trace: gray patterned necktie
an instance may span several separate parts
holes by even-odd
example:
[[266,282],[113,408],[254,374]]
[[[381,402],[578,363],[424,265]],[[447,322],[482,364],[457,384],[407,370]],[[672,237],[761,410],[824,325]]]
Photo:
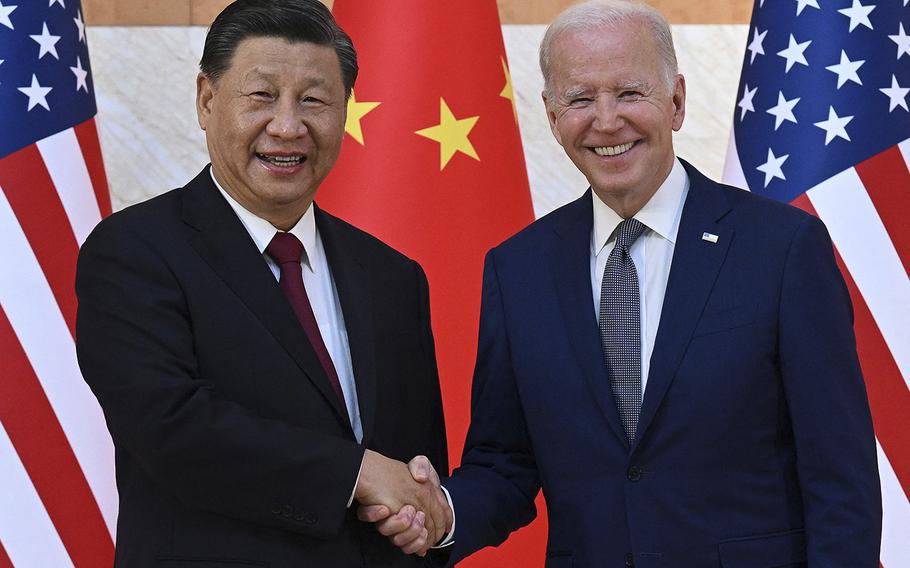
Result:
[[599,327],[604,355],[610,376],[611,386],[625,432],[631,445],[634,440],[642,402],[640,297],[637,271],[628,250],[647,227],[632,217],[621,222],[616,230],[616,243],[607,260],[603,276],[600,300],[600,310]]

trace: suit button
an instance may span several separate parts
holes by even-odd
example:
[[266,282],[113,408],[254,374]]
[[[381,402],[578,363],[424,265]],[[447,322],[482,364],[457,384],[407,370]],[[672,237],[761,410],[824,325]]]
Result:
[[304,513],[302,521],[306,524],[312,525],[317,523],[319,519],[318,514],[314,512],[309,512],[305,514]]
[[627,471],[627,478],[629,481],[636,482],[640,480],[642,475],[642,471],[640,467],[636,466],[631,466]]
[[634,568],[634,555],[631,553],[627,553],[625,556],[625,568]]
[[281,513],[281,506],[277,504],[275,504],[271,509],[271,513],[275,515],[280,515]]
[[287,518],[291,518],[293,514],[293,510],[292,506],[288,505],[285,505],[282,510],[281,515]]

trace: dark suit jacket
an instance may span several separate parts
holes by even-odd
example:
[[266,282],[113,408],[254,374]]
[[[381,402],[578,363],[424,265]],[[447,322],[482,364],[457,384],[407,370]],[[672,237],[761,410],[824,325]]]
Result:
[[117,532],[116,565],[121,568],[255,566],[286,567],[411,566],[416,564],[346,509],[366,446],[401,461],[425,453],[442,471],[447,469],[445,434],[429,314],[427,281],[419,265],[363,232],[317,209],[315,218],[337,289],[349,340],[364,433],[363,446],[355,441],[352,429],[305,334],[268,267],[236,215],[216,189],[206,169],[184,187],[118,213],[101,222],[82,247],[78,267],[77,349],[83,373],[103,408],[115,446],[120,509]]
[[[856,354],[850,302],[823,223],[797,209],[710,181],[686,164],[691,186],[683,211],[634,446],[629,448],[614,402],[595,319],[590,276],[590,242],[593,219],[590,193],[545,217],[494,250],[486,257],[478,357],[472,393],[472,420],[461,467],[445,483],[455,503],[456,525],[453,560],[500,541],[535,517],[534,498],[542,486],[550,518],[546,567],[733,568],[834,567],[861,568],[878,566],[881,508],[875,444],[865,390]],[[702,239],[704,231],[719,236],[716,244]]]

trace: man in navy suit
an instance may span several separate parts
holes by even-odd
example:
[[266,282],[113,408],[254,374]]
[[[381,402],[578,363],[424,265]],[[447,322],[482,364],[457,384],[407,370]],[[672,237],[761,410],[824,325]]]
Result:
[[[486,258],[478,352],[472,395],[472,418],[461,466],[445,481],[455,512],[454,545],[434,559],[456,561],[485,546],[497,545],[535,517],[534,498],[542,488],[550,517],[546,567],[731,568],[813,567],[873,568],[879,564],[881,502],[872,422],[856,353],[850,302],[823,223],[799,210],[711,181],[673,154],[672,133],[684,123],[686,94],[666,20],[652,8],[614,0],[582,4],[565,11],[548,29],[540,50],[545,102],[553,135],[590,183],[592,189],[492,250]],[[399,528],[393,519],[380,522],[380,531],[394,535]],[[373,509],[360,514],[374,520]]]
[[382,504],[421,527],[412,540],[437,539],[446,525],[445,499],[435,487],[415,483],[403,461],[424,453],[441,471],[447,468],[447,450],[430,320],[427,281],[419,265],[367,234],[321,210],[314,203],[315,192],[338,158],[345,130],[346,104],[358,72],[355,48],[324,5],[316,0],[237,0],[216,18],[207,36],[197,81],[197,112],[212,163],[185,186],[104,219],[87,240],[79,257],[77,347],[82,372],[103,408],[115,446],[120,503],[115,564],[122,568],[269,566],[274,568],[420,565],[357,519],[351,502]]

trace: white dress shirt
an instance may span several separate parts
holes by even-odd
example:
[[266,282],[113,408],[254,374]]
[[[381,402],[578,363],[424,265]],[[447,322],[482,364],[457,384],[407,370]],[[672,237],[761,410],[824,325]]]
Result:
[[[315,224],[314,206],[310,206],[295,226],[288,231],[299,239],[304,248],[301,264],[305,289],[316,319],[319,330],[335,368],[343,393],[349,419],[358,443],[364,438],[347,334],[340,302],[327,260],[321,238]],[[264,251],[278,230],[272,224],[248,211],[222,188],[211,173],[214,183],[236,214],[254,242],[276,279],[280,279],[280,268]]]
[[[689,179],[681,163],[676,158],[671,172],[649,201],[633,217],[645,225],[646,229],[630,248],[630,255],[635,265],[639,284],[642,349],[641,377],[643,394],[646,385],[651,355],[656,337],[682,211],[689,187]],[[624,220],[593,193],[593,225],[591,243],[591,273],[594,307],[598,322],[600,315],[600,300],[603,275],[607,260],[615,245],[615,229]]]

